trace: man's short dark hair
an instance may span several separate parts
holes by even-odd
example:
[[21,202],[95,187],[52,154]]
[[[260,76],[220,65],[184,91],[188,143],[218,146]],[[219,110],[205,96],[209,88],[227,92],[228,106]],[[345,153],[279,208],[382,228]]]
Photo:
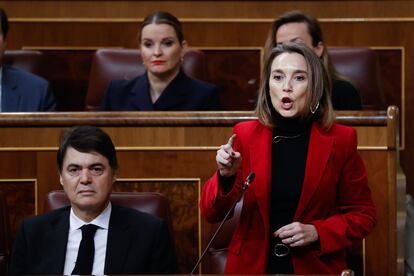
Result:
[[4,38],[6,38],[9,30],[9,24],[7,15],[3,8],[0,8],[0,13],[1,31],[2,33]]
[[59,172],[62,172],[63,167],[63,163],[66,153],[68,147],[71,147],[80,152],[87,153],[92,152],[96,152],[102,155],[107,158],[110,166],[114,172],[118,169],[118,164],[116,155],[116,151],[112,141],[108,134],[107,134],[99,128],[94,126],[79,126],[68,129],[64,132],[61,138],[60,145],[57,154],[57,163]]

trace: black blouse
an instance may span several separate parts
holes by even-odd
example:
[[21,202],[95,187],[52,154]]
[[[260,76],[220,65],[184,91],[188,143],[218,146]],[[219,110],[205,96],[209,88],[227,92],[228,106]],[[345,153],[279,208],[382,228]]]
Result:
[[302,121],[298,119],[290,119],[284,118],[279,115],[275,115],[274,119],[277,126],[273,129],[272,150],[271,179],[270,210],[269,214],[270,230],[270,235],[269,258],[268,262],[267,273],[272,274],[280,273],[287,274],[293,274],[294,272],[291,256],[290,254],[284,257],[277,257],[274,253],[274,246],[281,240],[274,238],[272,234],[282,226],[292,223],[295,211],[296,211],[301,194],[305,171],[311,125],[311,121]]

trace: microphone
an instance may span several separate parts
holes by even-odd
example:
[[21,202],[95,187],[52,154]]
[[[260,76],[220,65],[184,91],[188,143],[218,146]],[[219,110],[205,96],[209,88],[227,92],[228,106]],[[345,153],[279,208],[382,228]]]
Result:
[[214,234],[208,243],[202,254],[193,268],[190,274],[193,275],[194,272],[201,262],[211,245],[222,228],[225,222],[226,221],[230,214],[234,209],[236,205],[242,198],[245,192],[249,186],[253,181],[255,177],[255,173],[254,172],[250,172],[243,184],[242,189],[237,200],[236,200],[228,211],[225,216],[216,230]]
[[250,172],[245,181],[243,185],[243,189],[247,189],[248,187],[253,181],[255,177],[255,173],[254,172]]

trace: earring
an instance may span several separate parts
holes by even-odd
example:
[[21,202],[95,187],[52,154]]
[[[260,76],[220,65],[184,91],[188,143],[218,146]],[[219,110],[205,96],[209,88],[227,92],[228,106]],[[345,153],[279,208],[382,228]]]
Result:
[[312,109],[311,105],[310,107],[310,112],[313,114],[316,112],[319,106],[320,103],[319,100],[315,108],[316,109]]

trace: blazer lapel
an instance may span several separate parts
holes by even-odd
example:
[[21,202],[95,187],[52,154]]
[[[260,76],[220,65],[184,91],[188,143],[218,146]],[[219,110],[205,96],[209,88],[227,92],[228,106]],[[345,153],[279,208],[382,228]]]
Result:
[[183,102],[188,99],[187,95],[188,91],[188,78],[181,70],[178,75],[171,82],[165,89],[155,104],[158,110],[177,110],[176,106],[181,106]]
[[315,122],[312,126],[310,138],[305,172],[304,181],[302,191],[297,210],[296,211],[294,220],[298,220],[306,209],[306,207],[313,195],[320,182],[322,176],[328,160],[332,150],[333,142],[333,136],[324,135],[318,125]]
[[128,218],[123,218],[122,214],[116,205],[112,205],[112,211],[110,219],[107,242],[107,247],[106,252],[104,274],[117,274],[122,273],[128,254],[130,242],[133,234],[129,226]]
[[7,66],[3,66],[2,76],[1,107],[1,111],[4,112],[8,112],[18,110],[18,108],[20,100],[20,95],[17,90],[18,84],[16,80],[14,79],[12,75],[10,75]]
[[131,90],[131,105],[136,109],[142,111],[152,111],[153,109],[153,105],[150,97],[149,88],[149,83],[146,71],[145,74],[137,78],[136,79],[132,89]]
[[49,258],[45,258],[44,267],[43,271],[47,271],[51,274],[63,274],[65,259],[69,228],[69,207],[67,210],[61,213],[55,218],[51,222],[51,226],[49,231],[45,235],[46,239],[45,244],[45,251],[44,256],[52,256]]
[[250,188],[254,191],[259,207],[266,229],[268,228],[269,201],[270,187],[270,182],[271,146],[271,142],[272,130],[259,124],[256,128],[254,137],[250,144],[250,163],[251,171],[255,173],[256,177],[252,184]]

